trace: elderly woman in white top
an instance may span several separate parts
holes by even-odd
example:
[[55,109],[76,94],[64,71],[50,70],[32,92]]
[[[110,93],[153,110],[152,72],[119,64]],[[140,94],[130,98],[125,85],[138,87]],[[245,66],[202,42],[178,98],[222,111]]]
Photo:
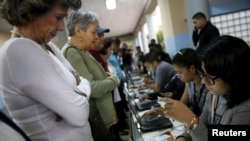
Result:
[[0,87],[3,91],[3,99],[6,107],[10,115],[20,128],[24,130],[27,135],[34,141],[93,141],[90,126],[88,121],[89,111],[89,106],[88,99],[90,95],[90,87],[89,83],[86,79],[79,77],[61,53],[58,48],[49,41],[60,31],[64,29],[63,19],[67,14],[69,8],[77,9],[81,7],[81,0],[76,0],[68,1],[64,0],[42,1],[24,0],[26,1],[4,0],[2,12],[4,18],[15,27],[12,33],[12,37],[5,42],[0,51]]

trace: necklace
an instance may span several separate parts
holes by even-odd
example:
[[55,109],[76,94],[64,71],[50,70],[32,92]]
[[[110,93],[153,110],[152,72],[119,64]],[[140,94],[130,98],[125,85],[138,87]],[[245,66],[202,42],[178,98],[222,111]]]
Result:
[[14,37],[22,37],[22,34],[16,30],[15,29],[10,31],[12,34],[11,36]]
[[[17,30],[19,29],[15,28],[9,32],[13,33],[12,34],[11,37],[16,37],[20,38],[21,37],[25,37]],[[47,50],[51,51],[50,46],[49,49],[46,43],[42,43],[40,44],[42,48],[46,51],[49,51]]]

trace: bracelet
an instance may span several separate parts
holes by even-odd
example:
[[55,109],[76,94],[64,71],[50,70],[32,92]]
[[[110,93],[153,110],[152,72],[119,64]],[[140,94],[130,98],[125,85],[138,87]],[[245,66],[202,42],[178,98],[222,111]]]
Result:
[[[193,130],[197,127],[199,120],[197,116],[195,115],[190,122],[189,126],[185,128],[188,130],[186,131]],[[196,119],[197,121],[197,123],[193,123],[195,122]]]
[[196,116],[194,116],[190,122],[190,125],[192,125],[196,119]]

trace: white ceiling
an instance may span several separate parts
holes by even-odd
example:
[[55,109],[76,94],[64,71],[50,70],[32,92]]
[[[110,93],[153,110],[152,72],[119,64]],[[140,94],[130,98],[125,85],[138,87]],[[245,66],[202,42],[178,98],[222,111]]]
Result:
[[[97,16],[99,20],[100,26],[105,27],[110,29],[109,33],[105,34],[105,37],[120,36],[127,36],[132,34],[135,29],[137,25],[144,8],[147,1],[148,0],[116,0],[116,9],[112,10],[107,10],[105,4],[105,0],[82,0],[82,9],[85,10],[93,11]],[[6,21],[0,18],[0,30],[2,31],[9,32],[13,28]]]
[[105,34],[106,37],[115,36],[127,35],[132,33],[134,31],[140,17],[142,13],[147,0],[116,0],[116,9],[112,10],[107,10],[105,4],[105,0],[83,0],[82,7],[84,10],[88,10],[92,11],[96,13],[99,19],[99,22],[100,26],[110,28],[110,33]]

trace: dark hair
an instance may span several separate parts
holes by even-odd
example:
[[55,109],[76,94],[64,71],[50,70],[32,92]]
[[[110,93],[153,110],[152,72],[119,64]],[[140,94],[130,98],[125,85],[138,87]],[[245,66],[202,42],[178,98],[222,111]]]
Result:
[[161,51],[161,60],[164,61],[169,62],[167,63],[172,64],[172,60],[169,54],[163,51]]
[[194,49],[190,48],[184,48],[180,50],[179,50],[173,58],[173,64],[183,67],[190,68],[191,65],[194,65],[195,68],[201,71],[201,60],[200,58]]
[[234,106],[239,104],[249,98],[250,98],[249,79],[250,81],[250,49],[248,44],[241,39],[231,36],[227,35],[223,35],[223,36],[215,38],[215,40],[210,43],[204,53],[202,57],[202,61],[204,62],[204,67],[207,73],[211,75],[219,77],[230,86],[230,90],[229,94],[224,95],[227,100],[227,104],[230,108]]
[[24,25],[35,19],[35,18],[44,14],[50,10],[54,7],[56,3],[58,3],[64,8],[70,8],[75,10],[80,8],[81,6],[81,0],[4,0],[1,6],[1,9],[2,17],[8,21],[11,25],[17,26]]
[[202,18],[206,20],[206,18],[205,14],[201,12],[198,12],[194,14],[192,18],[193,19],[201,19]]
[[111,47],[111,43],[112,43],[110,39],[106,39],[104,42],[104,46],[99,52],[100,54],[105,55],[107,54],[107,49]]
[[162,61],[161,56],[161,52],[157,51],[154,51],[153,53],[152,51],[147,59],[147,62],[151,63],[155,61],[158,62]]
[[136,46],[136,49],[141,49],[141,47],[140,46]]
[[121,44],[121,40],[117,37],[113,37],[111,41],[113,41],[111,42],[117,45],[120,45]]
[[146,53],[142,58],[142,60],[141,58],[142,63],[148,62],[147,61],[150,55],[150,53]]

